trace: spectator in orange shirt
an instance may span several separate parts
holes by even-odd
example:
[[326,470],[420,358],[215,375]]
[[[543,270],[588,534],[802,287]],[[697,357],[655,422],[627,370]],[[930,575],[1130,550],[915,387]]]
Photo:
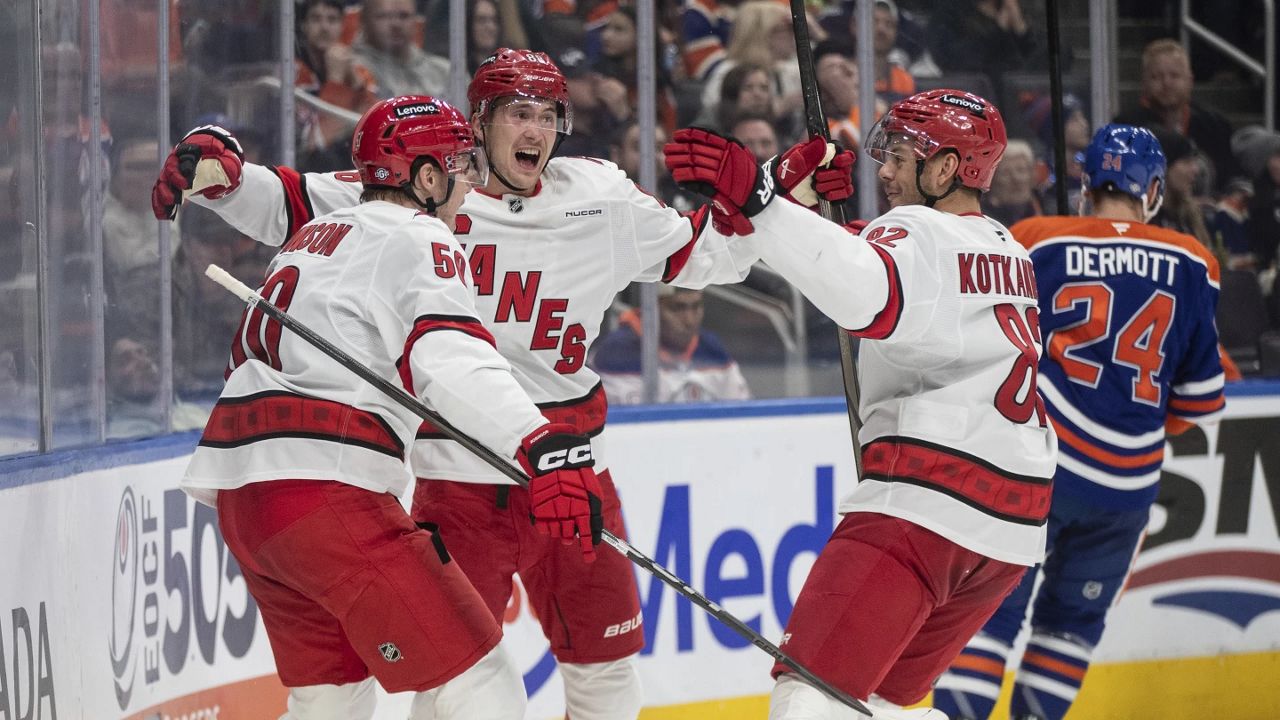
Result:
[[[361,114],[379,99],[373,74],[357,61],[353,50],[340,42],[344,9],[340,0],[305,0],[298,12],[298,47],[295,82],[296,87],[342,109]],[[355,122],[300,101],[296,106],[299,121],[298,144],[299,153],[304,156],[327,151],[334,144],[347,145]]]
[[[875,60],[875,90],[878,98],[887,105],[915,94],[915,81],[904,65],[905,53],[896,50],[899,10],[894,0],[875,0],[873,12],[873,49]],[[851,38],[857,39],[857,12],[852,12],[849,17],[849,33]]]
[[[849,149],[855,149],[860,146],[862,134],[860,127],[859,88],[859,69],[855,61],[853,48],[847,43],[839,40],[829,40],[818,44],[814,51],[814,68],[823,110],[827,117],[831,139]],[[878,103],[877,112],[884,112]]]

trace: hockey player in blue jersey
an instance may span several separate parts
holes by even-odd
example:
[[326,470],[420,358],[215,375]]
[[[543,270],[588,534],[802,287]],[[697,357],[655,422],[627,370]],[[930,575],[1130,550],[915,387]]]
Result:
[[[1011,720],[1059,720],[1067,713],[1084,679],[1094,649],[1133,564],[1156,496],[1166,433],[1217,421],[1225,402],[1214,320],[1220,272],[1215,258],[1192,237],[1146,224],[1162,202],[1166,161],[1156,137],[1144,128],[1114,124],[1099,129],[1084,156],[1085,189],[1092,213],[1081,217],[1035,217],[1012,226],[1011,234],[1030,251],[1039,290],[1040,320],[1044,346],[1039,385],[1059,441],[1059,457],[1049,518],[1047,557],[1042,567],[1032,569],[936,684],[934,703],[954,720],[986,720],[995,705],[1010,652],[1031,603],[1031,635],[1016,674],[1010,713]],[[1036,575],[1042,569],[1045,579],[1033,597]]]

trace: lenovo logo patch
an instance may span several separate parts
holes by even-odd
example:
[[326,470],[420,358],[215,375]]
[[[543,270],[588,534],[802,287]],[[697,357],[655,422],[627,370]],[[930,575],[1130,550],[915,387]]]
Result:
[[430,115],[439,114],[440,110],[438,106],[433,104],[415,104],[413,105],[399,106],[394,109],[397,118],[404,118],[422,115]]
[[962,108],[980,117],[985,117],[983,104],[965,97],[947,94],[939,98],[939,102]]

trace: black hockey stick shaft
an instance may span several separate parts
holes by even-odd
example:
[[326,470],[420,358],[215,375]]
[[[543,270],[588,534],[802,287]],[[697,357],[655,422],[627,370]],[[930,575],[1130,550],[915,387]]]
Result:
[[[822,109],[813,58],[804,0],[790,0],[790,6],[807,128],[810,134],[820,136],[829,141],[830,133],[826,118]],[[838,343],[841,361],[842,376],[852,440],[856,476],[860,480],[862,476],[862,460],[858,437],[861,424],[859,413],[860,391],[853,340],[845,330],[837,326]],[[841,225],[846,222],[843,205],[833,205],[819,195],[819,211],[823,218]],[[865,117],[864,122],[871,120]]]
[[[256,309],[297,335],[335,361],[381,391],[404,408],[433,423],[448,437],[457,442],[521,487],[528,487],[529,479],[523,472],[491,450],[453,426],[441,416],[403,388],[383,377],[268,301],[259,294],[216,265],[210,265],[206,270],[206,275]],[[759,633],[706,597],[623,539],[604,529],[602,533],[603,541],[780,662],[786,665],[811,684],[833,698],[864,714],[871,714],[863,704],[820,679]]]

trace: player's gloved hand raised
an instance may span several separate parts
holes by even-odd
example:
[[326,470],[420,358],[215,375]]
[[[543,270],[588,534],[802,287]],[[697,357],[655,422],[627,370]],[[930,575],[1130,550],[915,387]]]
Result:
[[809,140],[798,143],[770,162],[779,192],[792,201],[808,208],[816,208],[819,198],[832,202],[842,202],[853,195],[852,169],[856,158],[855,154],[816,135]]
[[211,199],[218,199],[237,188],[242,180],[243,150],[238,140],[228,131],[214,124],[194,128],[171,150],[153,187],[152,196],[153,213],[157,219],[173,219],[184,197],[182,191],[191,190]]
[[602,494],[593,466],[590,440],[568,424],[550,423],[542,426],[524,438],[516,457],[531,478],[529,489],[532,521],[539,532],[563,540],[567,545],[577,536],[585,559],[589,562],[595,559],[594,545],[600,542],[603,529]]
[[774,178],[767,172],[762,171],[752,153],[739,141],[702,128],[692,127],[678,130],[664,147],[665,164],[678,186],[712,199],[712,217],[717,229],[726,234],[750,234],[754,229],[750,220],[771,202],[774,196]]

